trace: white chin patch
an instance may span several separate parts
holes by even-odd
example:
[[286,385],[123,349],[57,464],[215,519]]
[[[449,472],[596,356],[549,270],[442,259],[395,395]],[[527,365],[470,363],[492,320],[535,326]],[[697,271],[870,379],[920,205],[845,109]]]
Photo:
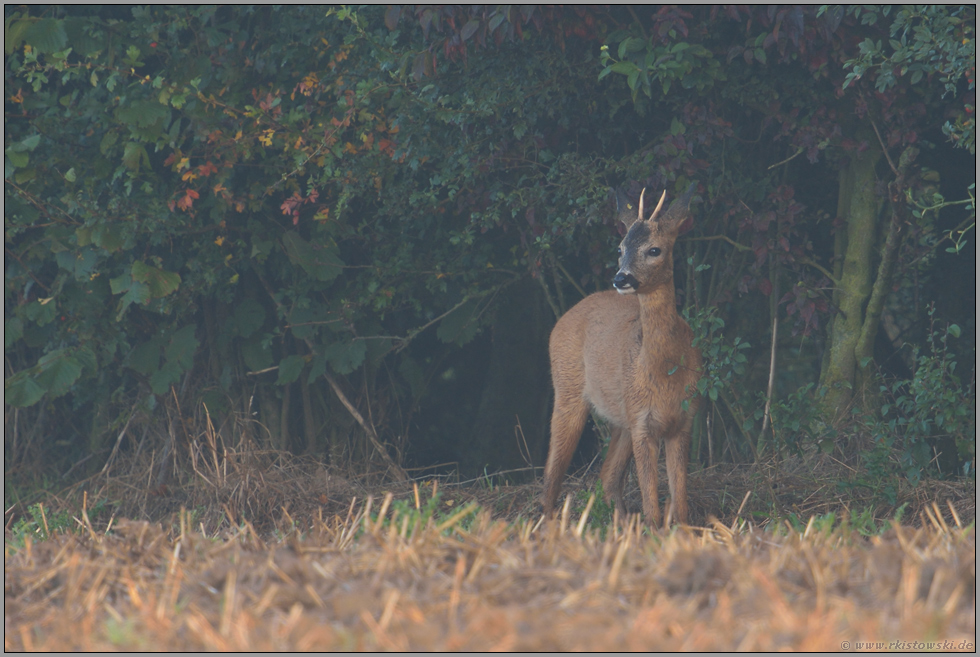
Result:
[[635,288],[631,287],[627,288],[615,288],[619,294],[626,295],[631,294],[635,294],[636,292]]

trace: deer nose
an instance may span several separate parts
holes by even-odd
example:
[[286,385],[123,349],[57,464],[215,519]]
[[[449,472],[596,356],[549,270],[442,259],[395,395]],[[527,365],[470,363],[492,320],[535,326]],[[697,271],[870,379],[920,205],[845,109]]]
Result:
[[613,286],[618,290],[626,290],[631,288],[636,289],[638,286],[638,281],[630,274],[619,271],[613,279]]

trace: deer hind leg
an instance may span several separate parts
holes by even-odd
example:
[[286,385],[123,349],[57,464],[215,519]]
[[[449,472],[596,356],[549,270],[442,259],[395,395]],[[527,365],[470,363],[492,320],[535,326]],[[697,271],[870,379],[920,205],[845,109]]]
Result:
[[633,455],[633,448],[630,435],[621,427],[612,427],[611,436],[606,458],[603,464],[600,475],[607,500],[612,501],[622,514],[626,511],[623,494],[627,476],[629,463]]
[[658,476],[657,465],[659,454],[659,433],[651,432],[645,421],[641,425],[636,427],[631,431],[634,456],[636,460],[637,477],[641,490],[643,502],[643,513],[649,523],[653,526],[660,526],[661,518],[660,507],[658,495]]
[[561,483],[580,439],[589,411],[588,404],[583,397],[556,396],[555,407],[552,415],[549,453],[545,470],[542,504],[545,515],[551,515],[561,487]]
[[686,481],[687,477],[690,446],[690,433],[688,429],[665,439],[665,455],[670,493],[670,505],[668,513],[668,520],[680,524],[688,524],[688,511]]

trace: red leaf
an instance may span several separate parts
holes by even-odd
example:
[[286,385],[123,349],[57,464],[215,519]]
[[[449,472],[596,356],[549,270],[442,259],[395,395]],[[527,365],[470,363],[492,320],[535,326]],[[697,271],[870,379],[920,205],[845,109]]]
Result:
[[391,31],[395,30],[400,19],[401,7],[397,5],[393,5],[386,11],[384,20],[386,27]]

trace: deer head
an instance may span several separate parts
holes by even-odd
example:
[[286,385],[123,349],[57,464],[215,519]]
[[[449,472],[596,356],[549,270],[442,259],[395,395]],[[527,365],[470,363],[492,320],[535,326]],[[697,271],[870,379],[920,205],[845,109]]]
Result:
[[677,236],[689,229],[693,223],[688,209],[695,187],[693,182],[685,194],[672,202],[667,210],[663,211],[666,189],[652,213],[645,219],[645,188],[641,194],[637,214],[634,220],[628,210],[632,208],[621,193],[617,193],[617,204],[622,221],[630,221],[628,230],[618,249],[620,268],[613,280],[614,287],[620,294],[645,293],[672,282],[673,274],[672,250]]

